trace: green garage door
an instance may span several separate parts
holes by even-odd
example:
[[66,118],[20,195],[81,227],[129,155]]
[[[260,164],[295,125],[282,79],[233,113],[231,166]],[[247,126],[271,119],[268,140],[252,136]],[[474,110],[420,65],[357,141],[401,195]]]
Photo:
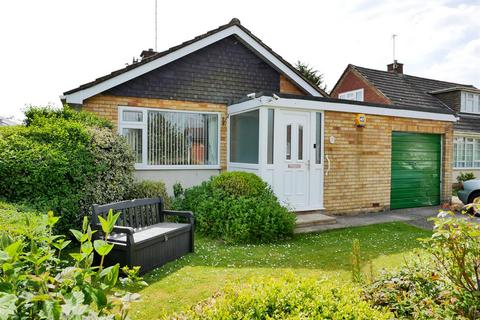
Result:
[[441,136],[432,134],[422,134],[402,132],[392,132],[392,154],[391,189],[391,209],[418,207],[436,205],[440,204],[440,183],[441,161]]

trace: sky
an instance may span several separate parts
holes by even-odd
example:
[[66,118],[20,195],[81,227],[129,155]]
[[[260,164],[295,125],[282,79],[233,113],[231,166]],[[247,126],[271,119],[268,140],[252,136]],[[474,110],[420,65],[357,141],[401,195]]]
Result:
[[[182,0],[168,1],[158,0],[158,52],[227,23],[234,17],[281,56],[291,63],[301,60],[324,74],[327,90],[331,90],[348,63],[383,70],[393,61],[392,34],[397,34],[395,58],[404,64],[404,73],[419,76],[474,85],[480,88],[480,0],[360,0],[274,1]],[[2,99],[0,103],[0,116],[11,116],[22,119],[22,110],[28,105],[60,105],[59,95],[72,88],[123,67],[142,51],[155,46],[155,0],[1,0],[0,5],[0,91]]]

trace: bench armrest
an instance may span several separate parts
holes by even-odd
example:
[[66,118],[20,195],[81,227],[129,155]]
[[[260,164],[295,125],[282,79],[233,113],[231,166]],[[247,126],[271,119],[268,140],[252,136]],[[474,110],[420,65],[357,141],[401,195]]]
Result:
[[167,210],[163,210],[162,213],[166,215],[183,217],[187,218],[191,224],[193,224],[194,218],[193,213],[190,211],[179,211]]
[[[118,226],[114,226],[113,230],[112,231],[116,233],[122,233],[132,235],[136,232],[134,230],[132,227]],[[101,224],[97,224],[96,226],[95,224],[95,229],[100,230],[102,230]]]

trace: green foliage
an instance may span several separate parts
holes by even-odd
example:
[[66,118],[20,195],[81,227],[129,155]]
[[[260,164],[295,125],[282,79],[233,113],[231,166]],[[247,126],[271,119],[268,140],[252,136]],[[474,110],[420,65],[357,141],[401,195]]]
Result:
[[[443,211],[434,220],[434,233],[430,238],[422,240],[428,253],[430,253],[429,259],[425,261],[420,260],[412,265],[407,265],[398,272],[387,275],[366,289],[368,299],[372,301],[375,305],[386,306],[400,318],[427,319],[478,319],[480,315],[480,231],[478,221],[470,217],[458,217],[453,212]],[[466,207],[480,206],[476,203]]]
[[[76,264],[72,267],[69,261],[62,259],[61,251],[70,243],[62,236],[52,235],[52,229],[59,219],[50,212],[44,218],[46,225],[46,232],[41,235],[29,234],[24,239],[16,240],[4,232],[0,246],[0,319],[7,319],[117,319],[126,319],[128,314],[130,302],[138,300],[138,294],[132,294],[117,286],[117,282],[119,274],[119,264],[104,269],[101,262],[99,267],[92,266],[94,250],[102,257],[107,254],[111,245],[103,240],[96,240],[92,242],[92,236],[95,231],[91,230],[87,219],[84,220],[82,231],[72,230],[81,244],[79,253],[70,253]],[[130,277],[130,282],[122,279],[122,283],[135,283],[145,285],[138,276],[138,270],[129,270],[125,273]],[[109,214],[105,225],[107,232],[115,222],[117,215]]]
[[7,233],[12,237],[16,239],[19,238],[23,238],[30,235],[40,235],[45,234],[47,222],[44,215],[41,215],[24,205],[14,205],[0,200],[0,230]]
[[276,241],[292,235],[296,216],[280,205],[269,186],[255,175],[250,173],[238,173],[225,172],[209,181],[186,190],[182,196],[175,199],[174,208],[182,210],[191,210],[195,213],[196,228],[199,232],[210,237],[223,240],[229,243],[255,243]]
[[182,183],[176,182],[173,186],[174,199],[175,198],[181,197],[184,192],[184,190],[181,184]]
[[317,70],[307,64],[300,61],[297,61],[296,65],[295,63],[295,68],[306,78],[311,82],[323,90],[326,90],[327,88],[326,84],[324,82],[324,75]]
[[[93,115],[83,113],[76,117],[76,111],[66,108],[63,112],[51,110],[47,108],[30,108],[27,112],[29,126],[0,127],[0,193],[8,202],[26,203],[38,210],[53,210],[65,218],[57,225],[59,231],[66,234],[67,230],[79,224],[82,215],[87,213],[93,203],[104,203],[123,199],[133,180],[133,156],[125,140],[108,128],[88,126],[96,123]],[[98,123],[104,122],[98,119]]]
[[260,179],[257,175],[245,172],[226,172],[214,177],[211,182],[213,188],[221,191],[233,196],[255,197],[261,195],[266,188],[266,183]]
[[355,283],[361,283],[363,279],[362,280],[361,261],[360,243],[358,239],[354,239],[352,243],[352,258],[351,256],[352,262],[352,281]]
[[202,302],[183,314],[175,315],[172,319],[302,319],[354,319],[358,320],[367,319],[391,319],[392,315],[387,311],[374,308],[368,303],[359,297],[359,292],[356,288],[348,286],[342,286],[328,282],[307,278],[303,278],[290,274],[281,278],[252,279],[247,285],[227,286],[224,292]]
[[457,177],[457,179],[458,183],[459,183],[474,179],[476,178],[473,172],[461,172]]
[[128,196],[128,200],[129,199],[154,198],[159,197],[163,200],[165,209],[169,209],[171,206],[171,200],[166,190],[165,184],[161,181],[150,181],[146,180],[144,181],[136,182],[133,184]]
[[367,300],[372,302],[376,306],[389,308],[396,318],[405,319],[459,319],[464,318],[459,315],[455,315],[454,311],[450,306],[451,302],[455,301],[451,291],[451,287],[445,281],[440,281],[439,276],[429,265],[432,261],[415,260],[395,272],[384,273],[380,278],[371,284],[365,287],[364,295]]
[[113,129],[113,124],[109,121],[105,119],[97,117],[91,113],[83,111],[77,111],[66,105],[62,108],[56,108],[49,106],[40,107],[32,106],[27,107],[25,111],[25,124],[28,126],[34,125],[42,127],[45,122],[49,122],[57,120],[66,120],[81,123],[89,127],[108,128]]

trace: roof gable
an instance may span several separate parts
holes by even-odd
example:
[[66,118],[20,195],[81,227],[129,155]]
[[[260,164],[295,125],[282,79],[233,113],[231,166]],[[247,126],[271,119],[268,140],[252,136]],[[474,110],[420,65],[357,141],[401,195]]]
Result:
[[280,92],[280,74],[273,68],[243,44],[234,34],[163,66],[105,91],[104,94],[118,96],[126,96],[146,98],[169,99],[229,104],[238,99],[258,90],[276,92]]
[[83,85],[75,89],[65,92],[63,98],[67,103],[80,104],[86,99],[95,95],[101,93],[128,81],[136,78],[194,52],[233,35],[237,37],[250,49],[310,95],[315,96],[328,96],[325,92],[310,82],[304,77],[290,64],[272,50],[256,37],[247,29],[241,25],[238,19],[233,19],[230,23],[208,32],[189,41],[185,42],[180,45],[156,54],[149,58],[145,59],[140,62],[115,71],[110,74]]

